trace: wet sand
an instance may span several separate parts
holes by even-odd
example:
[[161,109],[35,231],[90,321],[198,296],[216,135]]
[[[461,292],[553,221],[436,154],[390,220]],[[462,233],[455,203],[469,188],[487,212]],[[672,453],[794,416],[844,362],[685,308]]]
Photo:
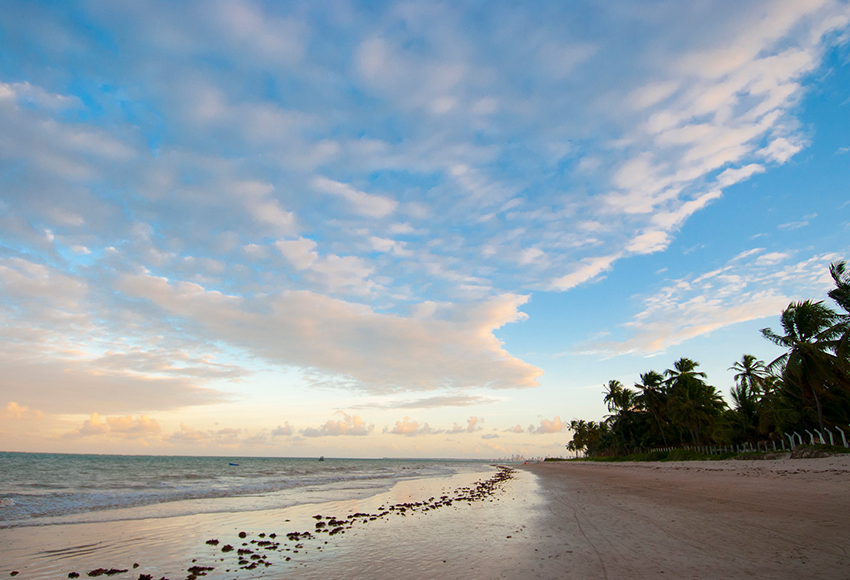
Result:
[[527,470],[537,475],[548,510],[541,524],[551,532],[542,554],[557,559],[564,565],[560,573],[548,565],[540,565],[534,576],[550,578],[759,578],[782,579],[821,578],[850,578],[850,457],[795,460],[610,464],[600,463],[552,463],[527,466]]
[[[113,576],[96,576],[100,580],[136,580],[140,578],[183,580],[195,566],[204,567],[197,580],[268,578],[360,578],[377,580],[395,578],[521,578],[511,567],[535,549],[520,537],[532,503],[542,510],[542,500],[532,473],[516,473],[517,478],[499,482],[486,493],[475,493],[482,482],[497,476],[495,468],[492,472],[400,481],[388,492],[354,500],[309,504],[283,509],[53,525],[0,529],[0,578],[8,578],[12,570],[19,572],[15,580],[67,578],[69,573],[77,573],[82,580],[89,580],[87,573],[96,569],[117,570]],[[288,538],[292,531],[311,531],[311,537]],[[344,529],[338,534],[327,533],[336,526]],[[346,521],[338,525],[331,517]],[[257,560],[257,567],[247,568]]]

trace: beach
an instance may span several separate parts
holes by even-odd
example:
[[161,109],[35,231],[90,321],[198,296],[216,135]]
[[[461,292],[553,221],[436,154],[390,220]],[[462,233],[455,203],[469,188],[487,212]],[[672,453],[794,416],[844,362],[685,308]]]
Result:
[[[832,458],[764,461],[709,461],[670,463],[600,463],[582,462],[539,464],[527,468],[539,477],[548,512],[542,525],[550,530],[553,541],[546,543],[546,552],[569,562],[564,578],[849,578],[850,564],[846,551],[850,543],[850,456]],[[558,577],[550,568],[541,568],[540,577]]]
[[[121,570],[112,577],[118,580],[167,577],[173,580],[197,574],[206,578],[445,578],[844,578],[850,576],[850,562],[845,552],[850,536],[850,457],[801,460],[639,463],[546,462],[512,467],[513,471],[490,470],[399,480],[389,489],[361,497],[301,504],[283,508],[31,526],[0,529],[3,556],[0,573],[4,578],[17,569],[19,578],[64,578],[74,571],[87,580],[87,573],[98,568]],[[316,533],[317,523],[343,521],[339,534]],[[294,531],[311,531],[313,537],[287,537]],[[248,550],[243,557],[247,565],[239,565],[238,549]]]

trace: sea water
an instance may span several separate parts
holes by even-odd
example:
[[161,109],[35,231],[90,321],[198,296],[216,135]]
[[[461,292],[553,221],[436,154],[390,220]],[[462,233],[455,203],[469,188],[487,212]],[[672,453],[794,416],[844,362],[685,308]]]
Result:
[[363,498],[385,491],[401,480],[450,476],[460,473],[482,473],[490,470],[486,463],[470,461],[401,459],[338,459],[210,457],[139,456],[50,454],[0,452],[0,528],[69,523],[98,522],[166,517],[184,515],[277,509],[303,504]]

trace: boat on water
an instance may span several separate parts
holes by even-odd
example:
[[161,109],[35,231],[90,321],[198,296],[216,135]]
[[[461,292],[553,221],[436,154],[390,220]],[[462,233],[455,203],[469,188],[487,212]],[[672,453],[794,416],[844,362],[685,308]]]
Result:
[[318,459],[318,461],[323,461],[325,460],[324,456],[320,456]]

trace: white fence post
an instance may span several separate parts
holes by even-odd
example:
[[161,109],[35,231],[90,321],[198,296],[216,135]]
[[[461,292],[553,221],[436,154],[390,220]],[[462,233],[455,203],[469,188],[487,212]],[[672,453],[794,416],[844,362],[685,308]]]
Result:
[[815,443],[814,436],[812,432],[808,430],[804,430],[810,435],[810,443],[811,445],[815,445]]
[[848,445],[846,437],[844,432],[841,428],[836,426],[836,430],[837,428],[841,434],[842,439],[844,447],[848,447]]

